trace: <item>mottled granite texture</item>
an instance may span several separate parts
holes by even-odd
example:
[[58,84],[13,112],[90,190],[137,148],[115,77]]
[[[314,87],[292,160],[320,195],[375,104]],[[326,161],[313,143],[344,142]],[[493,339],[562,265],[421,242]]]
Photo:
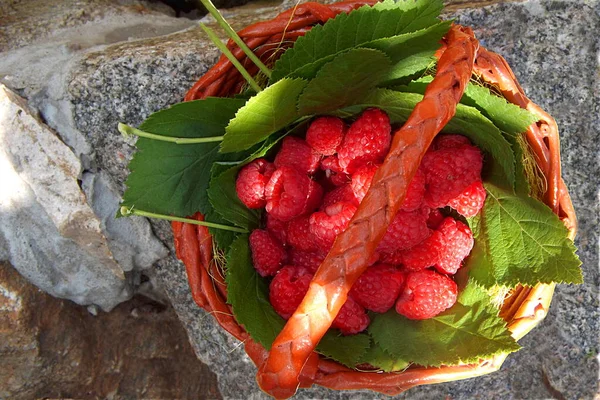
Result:
[[[557,119],[562,137],[563,172],[579,217],[579,231],[577,243],[584,270],[585,284],[580,286],[559,285],[549,314],[545,321],[520,342],[524,349],[508,358],[501,370],[491,375],[464,381],[411,389],[396,398],[427,399],[454,398],[534,399],[545,398],[588,399],[597,394],[598,364],[597,360],[600,317],[598,310],[598,289],[600,282],[598,267],[598,231],[600,211],[597,196],[600,180],[598,129],[600,125],[599,46],[599,36],[592,33],[600,30],[600,2],[532,2],[503,4],[479,9],[458,11],[448,16],[474,28],[483,45],[505,56],[528,95]],[[266,398],[259,391],[254,380],[255,368],[248,360],[239,344],[214,328],[213,320],[194,306],[184,281],[181,269],[174,265],[164,265],[157,272],[189,333],[199,356],[220,375],[220,387],[224,398]],[[297,398],[362,399],[384,397],[372,392],[335,392],[320,388],[299,391]]]

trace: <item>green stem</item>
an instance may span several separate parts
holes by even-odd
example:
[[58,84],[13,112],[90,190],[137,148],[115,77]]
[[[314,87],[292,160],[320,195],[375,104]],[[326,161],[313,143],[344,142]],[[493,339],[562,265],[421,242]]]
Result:
[[240,73],[257,93],[261,91],[262,89],[253,78],[231,52],[226,46],[211,29],[204,24],[200,23],[201,27],[213,42],[221,51],[231,62]]
[[238,35],[220,13],[210,0],[200,0],[207,10],[215,19],[221,28],[224,29],[229,38],[230,38],[241,48],[248,58],[253,61],[258,68],[269,78],[271,77],[271,72],[260,60]]
[[126,206],[121,206],[120,211],[121,215],[125,216],[129,216],[133,215],[151,218],[162,219],[172,221],[188,223],[198,225],[240,233],[247,233],[248,231],[242,228],[235,227],[204,221],[200,221],[193,219],[177,217],[154,213],[149,212],[141,210],[137,210]]
[[223,140],[223,136],[219,136],[199,138],[183,138],[166,136],[149,133],[127,125],[119,122],[118,127],[119,132],[125,137],[133,135],[150,139],[169,142],[177,144],[194,144],[215,142],[219,142]]

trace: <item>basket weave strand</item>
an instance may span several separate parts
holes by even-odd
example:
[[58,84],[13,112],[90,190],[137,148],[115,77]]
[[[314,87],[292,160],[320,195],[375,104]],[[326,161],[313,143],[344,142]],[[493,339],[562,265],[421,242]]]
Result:
[[[481,47],[474,61],[473,72],[488,84],[496,87],[507,100],[540,116],[538,123],[531,125],[526,133],[526,139],[547,182],[547,189],[543,199],[563,221],[573,239],[576,229],[576,220],[572,204],[560,173],[560,162],[558,132],[555,120],[527,98],[505,60],[500,56]],[[300,370],[299,383],[301,388],[315,384],[334,389],[370,389],[392,396],[415,386],[464,379],[489,373],[499,369],[506,355],[502,355],[474,364],[435,368],[412,367],[401,373],[373,373],[356,371],[324,358],[313,352]],[[198,305],[213,314],[222,327],[245,344],[245,350],[257,366],[264,365],[268,353],[261,345],[253,341],[245,330],[236,321],[226,300],[226,286],[222,276],[212,259],[212,240],[206,228],[189,224],[173,223],[177,255],[185,264],[193,297]],[[283,13],[271,20],[252,25],[239,32],[243,40],[265,62],[290,41],[302,36],[315,24],[322,23],[341,12],[348,12],[372,1],[338,3],[326,6],[315,3],[306,3]],[[507,321],[509,330],[516,339],[521,338],[546,316],[555,285],[540,285],[533,288],[517,287],[505,300],[500,315]],[[214,96],[228,96],[239,92],[244,84],[243,78],[224,56],[186,94],[185,101]],[[236,57],[254,74],[259,70],[248,61],[242,51],[230,41],[228,45]],[[445,41],[436,55],[442,58],[447,49]],[[447,53],[446,58],[457,57]],[[203,219],[199,213],[194,218]],[[288,396],[289,392],[279,394]]]

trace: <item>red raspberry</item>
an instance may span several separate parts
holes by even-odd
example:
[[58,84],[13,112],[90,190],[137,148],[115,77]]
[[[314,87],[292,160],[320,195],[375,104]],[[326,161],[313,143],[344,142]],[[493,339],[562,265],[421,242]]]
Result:
[[431,209],[429,212],[427,222],[428,227],[435,230],[438,229],[441,224],[445,218],[445,217],[441,212],[439,209]]
[[281,243],[276,240],[268,231],[260,229],[256,229],[249,235],[249,241],[254,267],[262,277],[274,275],[279,270],[286,259],[287,255]]
[[285,166],[293,167],[306,174],[312,174],[317,170],[320,160],[320,156],[312,151],[311,147],[302,139],[293,136],[289,136],[283,139],[281,147],[275,158],[274,163],[277,168]]
[[257,209],[265,207],[266,203],[265,196],[265,187],[275,169],[272,163],[260,158],[253,161],[241,168],[236,179],[236,192],[240,200],[250,209]]
[[265,188],[265,196],[267,201],[266,210],[279,220],[286,222],[303,213],[307,206],[307,200],[312,180],[308,176],[289,166],[284,166],[275,170]]
[[382,111],[378,109],[370,109],[365,111],[350,127],[346,135],[338,152],[339,165],[346,173],[353,173],[359,166],[369,162],[376,163],[381,163],[387,154],[391,143],[391,128],[388,116]]
[[469,254],[473,246],[474,242],[472,233],[468,226],[450,217],[446,217],[438,229],[440,236],[440,242],[439,260],[434,266],[439,272],[447,274],[455,274],[460,267],[462,262]]
[[318,245],[315,243],[314,238],[310,231],[310,216],[299,216],[288,223],[287,239],[288,239],[287,243],[291,246],[300,250],[307,251],[314,251],[318,250]]
[[433,231],[431,235],[420,243],[413,247],[407,250],[399,250],[395,252],[390,256],[384,258],[384,261],[395,264],[402,264],[405,270],[410,271],[418,271],[435,265],[439,261],[440,257],[441,245],[440,240],[441,240],[439,231]]
[[307,197],[305,201],[305,206],[302,212],[302,214],[310,213],[318,208],[322,202],[323,194],[323,189],[316,181],[310,180],[309,185]]
[[302,301],[309,287],[313,275],[305,268],[293,266],[285,266],[274,277],[270,285],[269,300],[277,313],[286,320],[290,318]]
[[413,211],[421,207],[424,198],[425,192],[425,175],[422,169],[420,167],[417,172],[408,186],[406,196],[402,204],[401,209],[405,211]]
[[340,119],[335,117],[325,116],[316,119],[312,122],[307,131],[306,137],[306,141],[316,153],[324,155],[332,155],[336,153],[343,139],[345,128],[345,123]]
[[358,208],[351,204],[344,202],[339,202],[327,207],[324,211],[314,212],[310,218],[310,231],[315,236],[315,240],[319,245],[321,249],[328,252],[338,234],[342,232],[347,226],[350,220]]
[[396,304],[396,311],[400,314],[410,319],[417,320],[422,320],[431,318],[451,307],[456,302],[457,296],[457,285],[453,280],[445,276],[430,270],[424,270],[422,271],[409,273],[406,278],[405,285]]
[[321,162],[321,168],[325,171],[327,179],[335,186],[340,186],[344,185],[350,181],[350,176],[343,171],[339,165],[339,159],[335,156],[330,156],[324,158]]
[[371,185],[372,179],[380,165],[377,164],[368,164],[362,166],[358,168],[354,174],[352,174],[352,178],[351,185],[357,200],[358,200],[359,204],[363,199]]
[[431,232],[426,223],[427,217],[418,211],[408,212],[400,210],[396,215],[378,246],[377,251],[381,253],[393,253],[398,250],[406,250],[420,243],[430,236]]
[[347,185],[340,186],[329,192],[324,196],[320,209],[323,210],[329,206],[336,203],[341,201],[349,203],[358,207],[359,203],[350,184],[345,184]]
[[457,197],[449,201],[447,205],[456,210],[460,214],[467,218],[477,215],[483,206],[486,198],[486,191],[481,181],[476,181],[469,186]]
[[294,248],[290,248],[288,255],[289,256],[290,264],[295,266],[302,267],[306,268],[313,273],[315,273],[325,258],[326,254],[319,251],[309,252],[304,251]]
[[375,264],[367,269],[358,279],[354,284],[349,294],[355,301],[363,307],[374,312],[383,313],[387,311],[393,306],[397,299],[404,279],[403,274],[393,266],[385,264]]
[[366,329],[370,322],[370,320],[363,307],[358,304],[349,296],[346,301],[340,310],[340,311],[332,323],[332,327],[340,330],[343,335],[349,335],[358,333]]
[[279,220],[272,215],[267,213],[266,216],[266,228],[278,241],[284,245],[287,244],[287,235],[288,223],[283,221]]
[[457,148],[461,147],[465,145],[471,145],[470,140],[464,136],[458,135],[446,134],[448,135],[443,135],[437,136],[434,142],[433,147],[434,149],[451,148]]
[[425,196],[425,200],[428,206],[432,208],[437,208],[446,206],[450,200],[456,197],[460,194],[471,184],[476,181],[481,180],[482,159],[482,155],[478,148],[466,145],[459,148],[445,148],[427,153],[423,159],[422,166],[426,175],[426,184],[427,190]]

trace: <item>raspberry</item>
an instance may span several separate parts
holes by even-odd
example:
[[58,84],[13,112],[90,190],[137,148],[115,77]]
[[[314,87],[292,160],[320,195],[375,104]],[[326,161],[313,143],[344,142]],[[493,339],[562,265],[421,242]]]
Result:
[[300,216],[289,222],[287,234],[288,244],[300,250],[307,251],[316,251],[318,247],[314,240],[314,236],[310,232],[310,216]]
[[293,266],[285,266],[274,277],[270,285],[269,299],[276,312],[284,319],[289,319],[295,311],[302,301],[309,287],[313,275],[305,268]]
[[272,163],[260,158],[253,161],[241,168],[236,180],[236,192],[240,200],[250,209],[257,209],[265,207],[266,203],[265,196],[265,187],[275,169]]
[[425,175],[422,169],[420,167],[417,172],[408,186],[406,196],[402,204],[401,209],[405,211],[413,211],[421,207],[423,200],[425,192]]
[[437,229],[441,224],[445,218],[445,216],[441,213],[439,209],[431,209],[428,215],[427,224],[430,229]]
[[316,241],[321,249],[328,252],[338,234],[342,232],[347,226],[350,220],[356,211],[357,207],[349,203],[343,202],[339,202],[327,207],[324,211],[314,212],[310,218],[310,231],[314,236]]
[[481,181],[476,181],[469,186],[457,197],[449,201],[447,205],[456,210],[460,214],[467,218],[477,215],[483,206],[486,198],[486,192]]
[[288,223],[280,220],[276,218],[272,215],[267,213],[266,216],[266,228],[278,241],[284,245],[287,244],[287,235]]
[[478,180],[481,180],[482,159],[482,155],[477,147],[466,145],[459,148],[445,148],[427,153],[424,157],[422,163],[426,177],[426,189],[425,200],[428,206],[432,208],[444,207],[452,199],[456,197],[464,191],[469,185]]
[[312,180],[308,176],[289,166],[284,166],[275,170],[265,188],[266,206],[266,211],[279,220],[286,222],[303,213],[307,206],[307,200]]
[[354,174],[352,174],[352,178],[351,185],[357,200],[358,200],[359,204],[363,199],[371,185],[372,179],[380,165],[374,164],[368,164],[362,166],[358,168]]
[[314,153],[309,145],[302,139],[293,136],[289,136],[283,139],[281,147],[275,158],[274,163],[277,168],[285,166],[293,167],[302,172],[308,174],[312,174],[317,170],[320,159],[320,155]]
[[434,231],[431,235],[423,241],[415,246],[407,250],[398,250],[391,255],[384,259],[384,261],[396,264],[402,264],[405,270],[410,271],[418,271],[435,265],[439,261],[440,257],[441,245],[440,240],[441,240],[439,231]]
[[418,211],[408,212],[400,210],[396,215],[391,224],[389,225],[385,235],[378,245],[377,251],[383,253],[392,253],[398,250],[403,250],[408,249],[418,244],[427,238],[431,233],[430,229],[427,227],[426,218],[423,214]]
[[363,307],[356,303],[352,298],[348,297],[346,301],[340,310],[340,311],[332,323],[332,327],[340,330],[343,335],[355,334],[364,330],[370,324],[370,320]]
[[461,135],[455,135],[449,134],[447,135],[441,135],[436,138],[433,145],[434,149],[451,148],[457,148],[461,147],[465,145],[472,145],[469,139]]
[[404,279],[403,274],[393,266],[385,264],[375,264],[367,269],[358,279],[354,284],[349,294],[357,303],[368,310],[380,313],[386,312],[393,306],[397,299]]
[[320,209],[323,210],[329,206],[336,203],[341,201],[349,203],[358,206],[359,204],[358,200],[357,200],[350,184],[346,184],[335,189],[327,193],[324,197]]
[[321,186],[316,182],[310,179],[308,190],[307,197],[305,201],[305,205],[302,213],[304,214],[309,213],[317,209],[322,202],[323,194],[323,190]]
[[382,111],[378,109],[370,109],[365,111],[350,127],[346,135],[338,152],[339,165],[346,173],[352,173],[361,165],[369,162],[376,163],[382,162],[386,155],[390,147],[391,139],[391,128],[388,116]]
[[321,162],[321,168],[325,171],[327,179],[335,186],[342,186],[350,181],[350,176],[343,171],[339,165],[339,159],[335,156],[330,156],[324,158]]
[[416,320],[420,320],[432,318],[453,305],[456,301],[457,297],[457,285],[453,280],[445,276],[430,270],[424,270],[422,271],[409,273],[406,278],[404,287],[396,304],[396,311],[400,314],[410,319]]
[[317,271],[322,262],[325,258],[326,254],[319,251],[309,252],[304,251],[294,248],[290,248],[288,256],[289,256],[290,264],[295,266],[302,267],[306,268],[313,273]]
[[256,229],[249,235],[249,241],[254,267],[262,277],[274,275],[280,268],[285,260],[287,255],[281,243],[276,240],[268,231],[260,229]]
[[325,116],[316,119],[312,122],[307,131],[306,137],[306,141],[316,153],[324,155],[332,155],[336,153],[339,147],[342,142],[345,129],[345,124],[340,118]]
[[474,242],[472,233],[468,226],[459,221],[457,221],[450,217],[446,217],[438,229],[441,238],[439,242],[441,248],[439,254],[440,255],[435,267],[439,272],[447,274],[455,274],[460,267],[462,262],[469,254],[473,246]]

